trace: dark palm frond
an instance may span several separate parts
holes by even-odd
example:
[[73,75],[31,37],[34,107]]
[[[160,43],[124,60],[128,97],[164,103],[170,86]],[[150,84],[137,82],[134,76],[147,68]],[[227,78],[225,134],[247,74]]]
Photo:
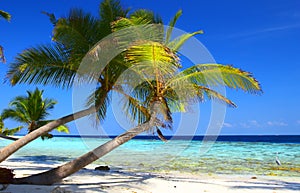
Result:
[[28,118],[22,111],[23,110],[17,111],[13,109],[5,109],[3,110],[1,115],[3,119],[5,119],[9,118],[14,120],[18,122],[27,123],[29,123],[29,119]]
[[86,105],[86,106],[91,107],[89,106],[94,106],[98,109],[97,114],[97,120],[99,120],[100,121],[95,124],[97,124],[100,122],[104,121],[106,115],[107,109],[110,103],[110,88],[104,89],[105,88],[100,86],[92,93],[91,93],[87,100]]
[[168,141],[164,136],[158,127],[156,127],[156,129],[158,136],[162,141],[167,142]]
[[165,100],[168,106],[170,112],[186,112],[189,104],[190,100],[187,100],[187,96],[191,96],[189,94],[190,92],[186,94],[182,94],[182,91],[178,91],[173,89],[174,88],[169,88],[165,90],[163,94]]
[[136,98],[133,97],[126,93],[127,92],[123,90],[121,86],[117,86],[119,87],[114,87],[114,91],[115,91],[122,95],[123,99],[121,102],[123,103],[123,107],[125,114],[129,119],[129,120],[133,122],[137,121],[138,124],[140,124],[150,119],[150,114],[148,109],[143,106],[140,99]]
[[126,16],[129,11],[129,9],[124,9],[121,5],[120,1],[118,0],[103,0],[99,7],[99,12],[101,21],[109,24],[114,21],[120,17],[126,17]]
[[0,17],[6,19],[4,20],[10,21],[11,19],[11,15],[9,13],[2,10],[0,10]]
[[28,49],[24,51],[16,57],[14,62],[10,64],[8,72],[7,71],[6,81],[9,80],[10,84],[14,85],[22,83],[34,84],[53,85],[58,87],[67,88],[71,87],[78,69],[79,63],[69,63],[69,53],[65,50],[63,45],[55,43],[55,44],[42,45],[37,47]]
[[108,34],[102,34],[100,26],[100,21],[96,18],[80,9],[72,9],[67,17],[58,19],[55,25],[53,32],[53,40],[62,44],[68,49],[72,50],[73,52],[85,54],[89,49],[101,39]]
[[104,34],[109,35],[112,31],[111,27],[111,23],[119,19],[120,18],[125,18],[129,11],[129,9],[124,9],[121,5],[121,4],[119,0],[103,0],[99,7],[100,23],[101,30],[103,33]]
[[163,116],[164,121],[165,123],[163,127],[164,128],[172,129],[173,120],[172,117],[172,113],[170,108],[168,104],[167,98],[162,98],[161,103],[161,107],[160,111]]
[[204,101],[203,100],[205,96],[209,98],[208,99],[212,100],[214,99],[219,101],[225,103],[231,107],[237,107],[232,101],[219,93],[207,87],[196,85],[195,86],[196,91],[197,89],[198,96],[200,100],[200,101]]
[[4,63],[6,63],[6,60],[4,54],[4,49],[0,44],[0,61]]
[[170,22],[168,26],[168,28],[166,32],[165,43],[168,44],[171,38],[172,33],[175,25],[177,21],[182,14],[182,10],[179,10],[175,15],[173,18]]
[[50,22],[53,24],[54,27],[58,21],[56,17],[53,13],[49,13],[45,11],[42,11],[41,13],[49,17]]

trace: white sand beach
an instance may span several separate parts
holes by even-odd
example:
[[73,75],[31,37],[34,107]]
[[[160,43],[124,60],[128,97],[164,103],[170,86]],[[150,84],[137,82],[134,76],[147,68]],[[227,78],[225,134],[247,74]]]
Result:
[[[137,173],[112,171],[108,172],[102,171],[94,171],[95,165],[91,165],[75,174],[65,179],[60,183],[51,186],[21,185],[10,185],[4,190],[0,191],[2,193],[42,193],[59,192],[94,193],[98,192],[117,193],[197,193],[201,192],[220,193],[226,192],[233,193],[249,192],[274,193],[279,193],[300,192],[300,177],[294,177],[260,176],[249,176],[205,174],[201,175],[183,174],[177,172],[156,174],[152,173]],[[46,170],[52,166],[44,164],[25,162],[20,163],[6,161],[0,164],[3,167],[14,169],[15,177],[20,177]],[[58,191],[53,191],[55,189]]]

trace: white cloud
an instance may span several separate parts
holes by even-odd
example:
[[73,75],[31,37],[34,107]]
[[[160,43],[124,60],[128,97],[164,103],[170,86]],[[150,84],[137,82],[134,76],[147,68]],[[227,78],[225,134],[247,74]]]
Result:
[[288,126],[288,124],[284,122],[280,121],[268,121],[267,124],[269,126],[280,126],[281,127]]
[[234,127],[233,126],[232,124],[224,122],[223,125],[223,127],[230,128]]
[[254,120],[252,120],[242,123],[238,124],[243,128],[251,128],[255,127],[255,128],[259,127],[263,127],[262,126],[258,121]]

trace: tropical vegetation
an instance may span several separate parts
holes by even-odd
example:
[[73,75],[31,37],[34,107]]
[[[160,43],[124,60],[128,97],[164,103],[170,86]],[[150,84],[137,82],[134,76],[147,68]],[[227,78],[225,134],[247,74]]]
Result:
[[[11,119],[24,125],[12,130],[5,129],[3,132],[4,135],[10,135],[15,133],[19,131],[23,127],[27,127],[28,133],[29,133],[46,124],[52,120],[46,120],[46,118],[49,114],[49,110],[53,109],[57,101],[47,98],[43,99],[43,91],[37,88],[33,91],[27,91],[27,96],[18,96],[13,99],[10,103],[8,108],[3,110],[1,117],[2,124],[4,119]],[[62,132],[68,133],[69,132],[67,127],[63,125],[56,128],[57,131]],[[46,133],[41,136],[42,139],[54,137],[50,133]]]
[[18,128],[10,129],[4,127],[4,123],[2,118],[0,115],[0,138],[2,138],[12,140],[16,140],[18,139],[10,136],[8,135],[14,135],[14,134],[22,129],[22,126],[16,127]]
[[[54,25],[54,44],[35,47],[27,50],[16,57],[16,61],[10,65],[8,77],[11,84],[28,83],[36,83],[49,84],[66,88],[71,87],[75,80],[76,73],[83,58],[90,48],[94,48],[88,54],[95,56],[95,50],[101,53],[102,47],[92,46],[105,36],[98,35],[98,30],[107,35],[113,32],[115,38],[122,46],[124,42],[119,40],[132,41],[129,46],[125,47],[121,53],[111,60],[98,77],[78,74],[81,81],[98,80],[99,85],[89,103],[89,109],[64,117],[34,131],[26,137],[19,140],[12,145],[1,150],[1,161],[21,147],[20,143],[25,144],[36,138],[40,135],[53,129],[53,127],[71,120],[96,112],[102,121],[105,117],[111,91],[117,92],[125,97],[124,110],[133,120],[137,121],[137,126],[89,152],[61,166],[45,172],[22,178],[14,179],[13,183],[50,184],[57,182],[79,170],[118,147],[140,133],[151,130],[155,130],[161,138],[165,140],[160,129],[172,127],[172,112],[185,112],[190,104],[201,102],[206,98],[211,99],[216,99],[229,105],[235,107],[234,103],[221,94],[213,90],[212,86],[222,85],[234,89],[241,89],[252,94],[261,92],[260,84],[249,73],[228,65],[214,64],[200,64],[184,69],[179,59],[178,51],[187,40],[202,31],[183,35],[173,40],[170,39],[175,23],[181,14],[180,10],[171,21],[166,32],[161,24],[161,20],[150,11],[140,10],[130,13],[121,7],[118,1],[105,0],[101,5],[99,20],[78,10],[72,10],[69,17],[57,19],[52,14],[48,14]],[[105,57],[99,53],[98,58]],[[128,38],[128,34],[136,39]],[[126,34],[120,32],[131,32]]]
[[[99,18],[93,16],[80,9],[72,9],[67,17],[57,19],[54,14],[46,13],[54,26],[53,33],[53,42],[50,44],[45,44],[30,48],[15,57],[15,62],[9,65],[9,70],[7,74],[7,78],[11,85],[22,84],[20,83],[51,85],[66,89],[70,88],[74,83],[75,78],[82,59],[95,44],[103,38],[110,34],[112,31],[110,24],[118,18],[126,17],[128,10],[122,8],[119,1],[115,0],[105,0],[100,4],[99,11]],[[16,151],[31,141],[50,131],[59,126],[88,115],[97,112],[99,118],[103,120],[105,116],[108,103],[108,95],[117,77],[126,67],[122,61],[121,55],[112,60],[102,72],[101,76],[98,79],[101,86],[98,90],[95,103],[96,107],[93,105],[81,111],[70,114],[47,124],[12,144],[0,150],[0,163]]]

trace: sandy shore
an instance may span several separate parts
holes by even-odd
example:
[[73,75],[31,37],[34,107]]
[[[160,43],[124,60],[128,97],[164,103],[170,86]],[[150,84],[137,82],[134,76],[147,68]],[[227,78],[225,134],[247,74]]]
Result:
[[[98,171],[94,171],[95,166],[91,165],[77,173],[67,178],[61,183],[50,186],[18,185],[10,185],[4,190],[0,191],[2,193],[48,193],[53,192],[53,189],[60,190],[64,188],[65,192],[88,193],[104,192],[111,193],[197,193],[201,192],[220,193],[228,192],[231,193],[251,192],[272,193],[279,193],[300,192],[300,177],[278,177],[256,176],[212,175],[203,175],[181,174],[177,172],[160,174],[122,172],[114,171],[108,172]],[[7,167],[15,170],[16,177],[21,177],[36,173],[49,169],[50,165],[35,163],[24,162],[20,163],[8,161],[1,163],[0,167]]]

